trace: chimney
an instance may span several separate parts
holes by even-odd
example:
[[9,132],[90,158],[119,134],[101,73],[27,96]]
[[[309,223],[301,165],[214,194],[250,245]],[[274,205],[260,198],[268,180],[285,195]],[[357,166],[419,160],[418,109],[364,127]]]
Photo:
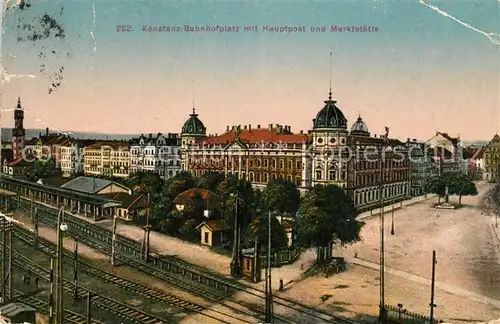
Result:
[[149,138],[152,138],[152,133],[147,134],[149,135]]
[[217,132],[215,135],[216,136],[218,136]]
[[247,130],[247,125],[244,125],[244,130]]
[[248,125],[248,130],[251,131],[252,129],[251,124]]
[[415,138],[412,139],[414,140],[412,141],[417,142],[417,139]]
[[273,124],[269,124],[268,127],[271,132],[273,129]]
[[226,127],[226,131],[229,132],[230,130],[230,128],[228,124]]
[[300,134],[304,134],[303,130],[300,130]]
[[48,137],[49,133],[49,129],[50,128],[46,127],[46,134]]
[[410,138],[407,138],[407,142],[410,142]]
[[377,138],[377,134],[374,134],[374,138]]
[[261,127],[261,125],[259,123],[257,126],[257,129],[260,129]]

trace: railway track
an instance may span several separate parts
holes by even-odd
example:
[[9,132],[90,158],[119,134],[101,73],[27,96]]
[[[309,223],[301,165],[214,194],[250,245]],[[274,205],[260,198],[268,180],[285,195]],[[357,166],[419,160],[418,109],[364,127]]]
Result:
[[[85,273],[90,276],[97,278],[109,283],[113,284],[122,289],[147,298],[158,301],[169,306],[175,306],[180,308],[187,312],[193,312],[198,313],[209,318],[217,320],[218,322],[232,324],[236,320],[242,323],[254,323],[236,316],[202,306],[180,298],[171,294],[145,286],[114,274],[110,273],[79,259],[78,262],[78,271]],[[33,233],[19,226],[14,226],[14,236],[30,246],[34,246],[35,240]],[[55,257],[57,252],[55,244],[40,237],[37,242],[37,249],[51,257]],[[64,259],[72,263],[74,260],[74,254],[64,250]]]
[[[93,306],[110,313],[114,316],[121,319],[130,324],[169,324],[173,322],[167,321],[130,306],[126,304],[105,296],[96,294],[95,292],[81,286],[77,286],[77,293],[79,296],[83,296],[90,292],[91,294],[91,302]],[[50,271],[35,263],[17,251],[13,250],[13,265],[28,272],[33,275],[45,281],[50,282]],[[74,283],[71,281],[64,278],[63,283],[63,288],[69,295],[74,296]]]
[[[116,234],[115,246],[117,253],[117,258],[137,269],[173,284],[185,290],[211,300],[218,300],[219,303],[232,292],[243,292],[265,300],[265,292],[261,290],[221,276],[210,272],[205,269],[175,258],[163,256],[152,256],[152,263],[146,263],[140,259],[142,249],[140,243],[120,235]],[[87,245],[109,255],[111,251],[112,239],[112,231],[66,213],[65,221],[72,230],[67,231],[70,236],[85,235],[88,239]],[[273,295],[273,303],[303,314],[316,320],[320,320],[327,323],[341,323],[356,324],[356,322],[328,314],[293,300]],[[37,202],[33,203],[38,209],[39,221],[52,227],[56,227],[56,219],[58,208]],[[31,213],[30,200],[21,197],[20,206],[25,212]],[[232,302],[255,312],[262,312],[254,308],[250,308],[239,303]],[[275,318],[287,323],[285,318]],[[201,284],[207,288],[201,292]],[[178,279],[183,283],[179,285]],[[172,274],[176,279],[172,280]],[[192,283],[197,283],[194,287]],[[225,291],[221,295],[221,290]]]
[[[32,307],[40,313],[47,314],[49,313],[49,307],[48,303],[38,298],[31,296],[27,297],[23,297],[22,303]],[[86,316],[69,310],[65,310],[64,315],[65,322],[71,324],[87,324]],[[17,290],[13,289],[12,291],[15,298],[24,294]],[[91,324],[105,324],[101,322],[93,319],[92,319],[91,320]]]

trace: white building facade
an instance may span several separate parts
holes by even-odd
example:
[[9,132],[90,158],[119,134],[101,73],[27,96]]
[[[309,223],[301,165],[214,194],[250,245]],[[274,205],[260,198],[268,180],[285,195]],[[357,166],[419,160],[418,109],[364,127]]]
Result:
[[158,174],[162,179],[167,180],[173,177],[181,171],[181,143],[179,135],[172,133],[164,134],[159,133],[155,136],[149,134],[148,136],[142,135],[139,138],[132,140],[130,149],[131,169],[131,173],[142,172],[149,172]]

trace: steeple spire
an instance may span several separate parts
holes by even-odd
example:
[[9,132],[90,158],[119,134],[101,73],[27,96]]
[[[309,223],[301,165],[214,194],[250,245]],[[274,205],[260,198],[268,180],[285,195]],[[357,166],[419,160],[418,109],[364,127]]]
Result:
[[21,109],[22,108],[20,98],[20,96],[18,97],[17,108]]
[[193,99],[192,97],[193,103],[193,115],[195,112],[195,80],[191,81],[193,82]]
[[330,71],[329,88],[329,100],[332,100],[332,89],[331,85],[332,79],[332,52],[330,52]]

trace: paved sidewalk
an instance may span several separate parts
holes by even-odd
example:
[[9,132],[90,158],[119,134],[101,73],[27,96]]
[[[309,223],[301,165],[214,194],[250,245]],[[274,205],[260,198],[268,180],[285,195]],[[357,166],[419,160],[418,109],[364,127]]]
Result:
[[[420,196],[411,198],[411,199],[400,202],[390,205],[384,206],[383,208],[384,214],[391,213],[394,206],[394,210],[396,210],[419,203],[427,201],[431,199],[436,198],[436,194],[430,194],[426,196]],[[359,214],[358,218],[356,219],[361,220],[380,215],[381,209],[377,208],[370,211],[367,211]]]
[[[467,298],[475,301],[493,306],[500,309],[500,300],[493,299],[488,297],[470,292],[459,287],[436,281],[435,286],[441,289],[449,293]],[[385,273],[396,275],[415,282],[426,285],[430,285],[430,280],[426,278],[406,272],[385,266]],[[380,268],[379,264],[357,258],[347,258],[348,262],[372,269],[379,270]]]

